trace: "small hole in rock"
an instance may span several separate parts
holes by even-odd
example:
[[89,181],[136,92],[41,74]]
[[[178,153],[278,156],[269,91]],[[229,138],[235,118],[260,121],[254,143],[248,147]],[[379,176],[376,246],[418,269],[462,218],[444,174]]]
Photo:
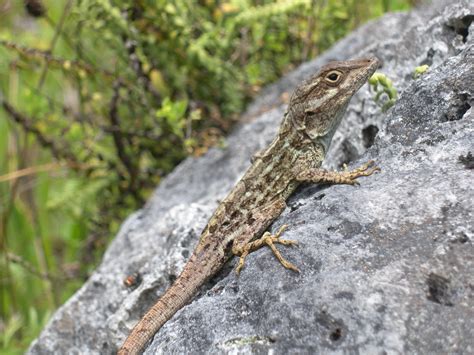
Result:
[[373,125],[369,125],[362,130],[362,132],[364,147],[367,148],[371,147],[374,144],[375,138],[379,130],[377,126]]
[[330,337],[331,341],[337,341],[341,338],[342,334],[342,329],[340,328],[336,328],[331,332]]
[[444,305],[449,306],[453,306],[451,299],[451,295],[452,293],[450,285],[450,280],[440,275],[434,273],[430,273],[426,282],[428,287],[428,296],[427,298],[431,301]]
[[474,21],[474,17],[473,15],[470,15],[463,17],[461,20],[462,25],[457,28],[456,31],[459,35],[461,35],[463,39],[463,43],[465,43],[467,42],[467,38],[469,34],[469,28],[473,21]]
[[433,59],[435,52],[433,48],[430,48],[427,53],[426,58],[419,64],[422,65],[426,65],[431,66],[433,63]]
[[474,157],[470,151],[464,156],[465,155],[460,155],[458,158],[458,162],[464,165],[465,169],[474,169]]
[[442,117],[442,122],[456,121],[462,119],[466,113],[471,107],[469,103],[468,95],[464,93],[456,97],[449,108],[449,111],[445,113],[443,119]]
[[325,196],[325,194],[323,193],[320,194],[314,197],[314,200],[322,200]]
[[461,36],[462,38],[463,43],[467,43],[467,38],[469,35],[469,28],[474,20],[474,15],[467,15],[467,16],[460,18],[452,20],[447,26],[449,28],[453,30],[457,34]]
[[303,204],[299,202],[295,203],[290,205],[290,211],[293,212],[297,211],[300,207],[302,207]]

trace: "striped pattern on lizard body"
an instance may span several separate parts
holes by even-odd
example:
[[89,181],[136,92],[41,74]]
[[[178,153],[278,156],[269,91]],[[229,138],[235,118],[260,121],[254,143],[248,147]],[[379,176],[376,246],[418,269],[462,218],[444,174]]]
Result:
[[120,349],[119,354],[138,354],[161,327],[168,320],[194,296],[202,285],[212,276],[216,274],[233,254],[241,256],[236,270],[242,268],[245,257],[252,251],[264,245],[268,245],[285,268],[299,271],[296,267],[284,259],[276,248],[275,243],[290,245],[295,243],[278,238],[282,229],[274,236],[264,232],[286,207],[285,201],[301,182],[355,184],[357,177],[370,175],[379,169],[371,166],[370,162],[358,169],[339,173],[319,169],[328,149],[333,135],[341,120],[351,98],[375,71],[379,64],[377,58],[365,59],[330,63],[322,68],[319,72],[297,87],[292,97],[276,138],[264,152],[259,154],[251,166],[227,197],[220,204],[203,231],[195,249],[180,275],[174,283],[143,317],[134,328]]

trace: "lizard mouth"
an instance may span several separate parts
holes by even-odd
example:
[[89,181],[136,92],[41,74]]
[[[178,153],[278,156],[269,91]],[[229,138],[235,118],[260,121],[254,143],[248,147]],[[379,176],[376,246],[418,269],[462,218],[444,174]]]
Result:
[[374,57],[372,57],[368,58],[360,59],[362,65],[360,66],[366,68],[366,71],[367,79],[374,74],[376,70],[380,67],[382,63],[381,62],[378,58]]
[[357,77],[356,81],[360,83],[359,87],[355,88],[354,92],[358,90],[362,86],[364,85],[366,81],[370,78],[381,65],[381,61],[375,57],[370,57],[368,58],[359,59],[354,61],[355,63],[360,69],[359,73],[357,73]]
[[375,57],[372,57],[366,60],[370,61],[370,66],[369,68],[370,76],[379,68],[381,67],[382,63],[379,59]]

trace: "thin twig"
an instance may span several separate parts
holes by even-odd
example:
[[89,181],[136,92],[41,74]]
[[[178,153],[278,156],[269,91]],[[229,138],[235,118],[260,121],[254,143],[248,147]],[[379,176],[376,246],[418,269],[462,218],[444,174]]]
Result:
[[119,90],[121,85],[120,82],[116,82],[113,88],[114,92],[110,103],[109,116],[113,130],[111,131],[115,146],[119,157],[122,162],[130,174],[134,171],[134,166],[126,152],[126,150],[120,126],[120,123],[118,115],[118,106],[120,98]]
[[[66,18],[72,5],[72,0],[68,0],[68,1],[65,5],[59,21],[57,26],[56,27],[54,35],[50,46],[49,53],[52,53],[56,44],[63,27]],[[42,87],[44,83],[47,74],[48,66],[48,62],[46,62],[43,67],[43,68],[37,88],[40,90]]]
[[105,132],[110,133],[115,132],[119,132],[124,136],[128,138],[139,138],[152,140],[156,142],[157,141],[162,138],[162,135],[158,135],[153,133],[149,131],[134,131],[136,132],[121,129],[120,127],[107,126],[103,125],[99,125],[98,127]]
[[53,155],[56,159],[64,159],[68,161],[74,165],[72,166],[80,166],[79,162],[73,154],[64,146],[60,147],[57,142],[46,137],[34,124],[34,120],[19,112],[11,105],[5,100],[2,102],[0,101],[2,105],[5,110],[10,116],[14,121],[21,125],[26,132],[34,134],[38,140],[41,145],[50,150]]
[[15,180],[19,178],[47,171],[62,169],[74,167],[76,169],[86,169],[90,167],[85,164],[81,164],[80,166],[70,163],[63,164],[59,163],[48,163],[50,164],[45,164],[26,168],[22,169],[6,174],[0,176],[0,183],[12,180]]
[[[93,76],[98,74],[109,79],[114,80],[116,79],[121,81],[126,87],[131,87],[134,85],[130,82],[108,70],[96,67],[80,60],[68,59],[61,58],[53,55],[50,52],[35,48],[26,47],[12,42],[0,39],[0,44],[6,48],[14,51],[23,56],[30,58],[35,58],[46,61],[50,64],[64,69],[69,67],[77,71],[81,70],[87,74]],[[35,91],[39,91],[39,89],[35,87]]]
[[50,281],[61,281],[74,278],[65,275],[63,276],[53,275],[47,272],[43,272],[39,271],[30,263],[18,255],[14,254],[10,252],[6,252],[5,255],[8,261],[21,266],[27,271],[36,276],[42,279]]
[[127,153],[125,144],[126,138],[122,135],[119,117],[118,114],[118,106],[120,99],[120,89],[121,85],[120,81],[116,81],[113,87],[114,93],[111,99],[110,103],[109,116],[112,128],[117,128],[111,131],[111,132],[118,157],[128,172],[129,180],[129,188],[127,192],[131,193],[139,202],[143,202],[143,201],[136,186],[138,170],[136,165],[133,162],[131,158]]
[[[143,64],[136,52],[137,48],[137,41],[129,37],[125,34],[123,34],[122,39],[128,54],[129,61],[132,68],[137,76],[139,82],[147,91],[151,93],[155,100],[157,105],[161,104],[162,100],[161,96],[151,83],[149,72],[145,72]],[[122,17],[128,22],[128,13],[124,10],[122,13]],[[136,29],[132,26],[130,26],[130,32],[136,32]]]

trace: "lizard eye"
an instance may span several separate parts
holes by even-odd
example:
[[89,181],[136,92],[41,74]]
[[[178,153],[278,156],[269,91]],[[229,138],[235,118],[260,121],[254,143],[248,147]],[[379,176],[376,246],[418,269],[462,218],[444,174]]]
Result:
[[326,75],[325,79],[328,83],[333,84],[337,83],[340,79],[342,77],[342,73],[338,71],[334,70],[333,70]]

